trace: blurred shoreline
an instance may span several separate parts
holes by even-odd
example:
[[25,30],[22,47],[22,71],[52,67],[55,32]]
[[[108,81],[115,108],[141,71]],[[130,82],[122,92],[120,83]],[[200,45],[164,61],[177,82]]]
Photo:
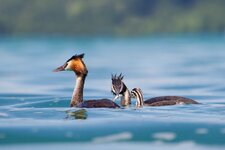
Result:
[[57,36],[100,36],[147,36],[152,34],[156,34],[195,33],[225,33],[225,1],[221,0],[206,0],[202,1],[196,0],[172,0],[168,1],[162,0],[126,0],[122,1],[118,0],[97,0],[93,1],[73,0],[36,0],[32,1],[20,0],[0,0],[0,35],[12,35],[10,36],[31,34]]

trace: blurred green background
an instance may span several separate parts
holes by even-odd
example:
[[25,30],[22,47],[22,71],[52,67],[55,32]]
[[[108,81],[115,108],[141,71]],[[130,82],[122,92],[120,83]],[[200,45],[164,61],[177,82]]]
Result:
[[61,35],[84,36],[107,35],[128,36],[145,35],[163,33],[225,33],[225,0],[0,0],[0,35],[27,35],[31,34],[50,35]]

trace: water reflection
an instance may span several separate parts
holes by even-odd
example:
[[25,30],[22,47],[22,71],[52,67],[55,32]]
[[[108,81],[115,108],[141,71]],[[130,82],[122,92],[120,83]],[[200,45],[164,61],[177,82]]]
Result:
[[66,119],[79,119],[83,120],[87,119],[88,116],[87,111],[86,109],[80,109],[78,110],[77,110],[73,111],[75,110],[71,111],[71,110],[66,111],[67,117],[66,115]]

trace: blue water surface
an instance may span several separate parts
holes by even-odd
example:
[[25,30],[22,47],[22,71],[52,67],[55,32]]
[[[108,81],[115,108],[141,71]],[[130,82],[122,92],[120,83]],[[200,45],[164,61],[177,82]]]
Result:
[[[137,38],[94,37],[90,38],[46,37],[18,37],[14,38],[0,37],[0,149],[60,149],[64,148],[91,149],[137,149],[141,148],[148,149],[224,149],[225,143],[225,36],[209,35],[190,36],[156,36]],[[122,109],[95,108],[91,109],[68,108],[75,81],[74,72],[67,72],[53,73],[52,70],[61,65],[73,54],[85,53],[84,60],[88,68],[89,72],[85,85],[84,99],[114,98],[110,91],[112,73],[123,73],[125,83],[129,89],[140,86],[146,98],[158,96],[173,95],[183,96],[194,99],[203,104],[199,105],[179,105],[173,106],[136,108],[134,99],[131,107]]]

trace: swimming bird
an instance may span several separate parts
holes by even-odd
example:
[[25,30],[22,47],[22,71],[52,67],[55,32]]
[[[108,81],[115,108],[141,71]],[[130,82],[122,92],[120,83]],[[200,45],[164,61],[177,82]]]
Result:
[[120,106],[111,100],[109,99],[90,100],[83,100],[83,92],[86,76],[87,78],[88,71],[86,66],[83,60],[84,54],[83,52],[83,54],[75,55],[68,59],[65,64],[53,70],[54,72],[65,71],[73,71],[75,74],[76,78],[76,82],[72,96],[70,104],[70,107],[74,107],[91,108],[98,108],[102,107],[111,108],[119,108]]
[[121,100],[120,101],[121,106],[129,106],[131,103],[131,96],[129,91],[127,87],[122,80],[123,80],[124,76],[122,76],[122,72],[119,76],[115,75],[112,75],[112,79],[111,77],[112,81],[111,91],[113,94],[114,95],[115,95],[114,101],[120,97]]
[[132,89],[131,93],[132,97],[137,99],[136,106],[137,107],[142,107],[143,105],[148,106],[164,106],[168,105],[185,104],[201,104],[191,99],[179,96],[163,96],[151,98],[144,101],[142,92],[140,88],[135,88],[133,89]]

